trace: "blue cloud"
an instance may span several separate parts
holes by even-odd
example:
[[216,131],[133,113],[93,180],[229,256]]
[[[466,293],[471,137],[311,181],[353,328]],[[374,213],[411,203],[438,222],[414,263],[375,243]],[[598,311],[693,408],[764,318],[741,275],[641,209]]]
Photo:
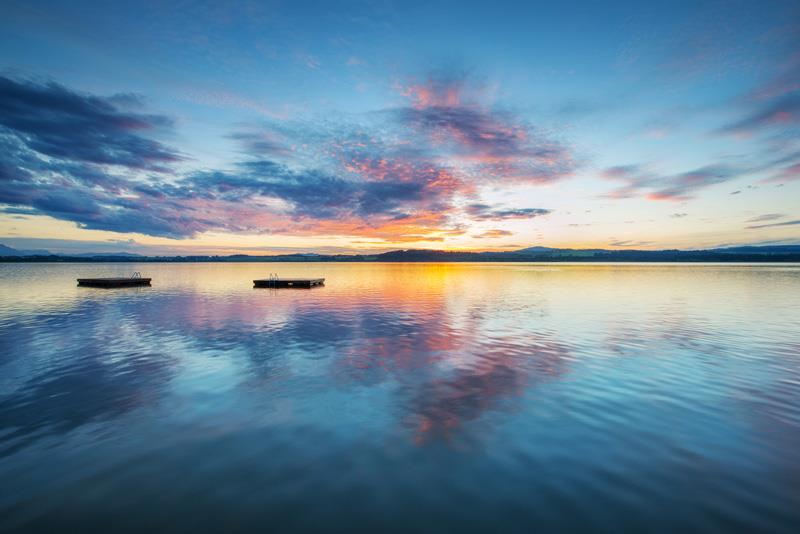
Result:
[[788,94],[775,98],[769,98],[753,106],[754,109],[743,118],[723,128],[722,133],[741,133],[746,134],[760,131],[769,128],[800,128],[800,94]]
[[687,172],[671,175],[661,175],[648,171],[645,167],[638,165],[628,165],[609,168],[602,172],[606,178],[624,183],[625,184],[604,196],[619,199],[643,196],[652,200],[687,200],[692,198],[697,191],[713,185],[723,183],[739,177],[747,171],[743,169],[735,169],[725,165],[710,165]]
[[748,229],[758,229],[776,227],[791,226],[800,225],[800,220],[793,220],[784,222],[756,225],[752,225],[745,227]]
[[130,95],[107,98],[77,93],[55,83],[40,84],[0,76],[0,135],[17,137],[31,151],[56,159],[105,165],[117,165],[134,169],[164,171],[164,165],[180,160],[178,152],[157,141],[144,137],[141,133],[172,126],[172,121],[165,116],[137,113],[124,109],[121,104],[130,105],[133,99]]
[[495,208],[487,204],[475,203],[466,206],[465,211],[469,217],[475,220],[490,220],[497,221],[509,219],[529,219],[550,214],[552,210],[540,208],[523,208],[509,209]]
[[[565,172],[562,164],[536,170],[538,160],[558,160],[562,152],[551,143],[530,143],[531,130],[513,125],[512,117],[458,102],[462,78],[444,80],[435,90],[442,104],[371,115],[362,123],[339,119],[311,129],[307,124],[285,121],[257,129],[240,130],[227,136],[241,145],[242,159],[226,168],[177,173],[171,165],[182,157],[178,152],[145,135],[173,125],[168,117],[140,112],[141,104],[135,96],[99,97],[77,93],[55,83],[44,84],[0,78],[0,110],[7,112],[0,121],[0,186],[0,203],[73,222],[81,228],[140,233],[173,238],[190,237],[207,230],[260,233],[283,226],[309,232],[321,222],[332,223],[332,231],[381,237],[390,231],[397,240],[443,239],[442,235],[461,235],[466,231],[451,220],[458,211],[456,198],[476,198],[476,187],[482,183],[487,166],[500,178],[519,175],[560,178]],[[466,211],[475,220],[525,219],[545,215],[550,211],[538,208],[506,209],[473,203]],[[455,132],[454,142],[465,152],[475,151],[478,160],[449,164],[447,150],[431,146],[428,137],[441,129]],[[300,144],[314,147],[297,156],[287,147]]]

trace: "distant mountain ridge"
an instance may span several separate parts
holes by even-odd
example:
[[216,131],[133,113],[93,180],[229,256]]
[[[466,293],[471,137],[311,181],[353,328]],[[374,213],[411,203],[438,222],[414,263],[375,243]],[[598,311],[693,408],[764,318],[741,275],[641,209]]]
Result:
[[254,256],[243,254],[224,256],[196,255],[190,256],[145,256],[126,252],[63,254],[53,254],[47,251],[19,250],[0,244],[0,262],[85,262],[89,261],[186,262],[521,262],[694,262],[800,262],[800,245],[741,246],[703,250],[645,250],[565,249],[537,246],[511,251],[474,252],[470,251],[449,251],[422,249],[407,249],[374,254],[354,254],[324,255],[312,253],[299,253],[269,256]]
[[48,250],[18,250],[7,246],[0,243],[0,257],[5,256],[31,256],[42,255],[47,256],[51,254]]
[[125,257],[143,257],[139,254],[126,252],[92,252],[68,254],[58,254],[42,249],[23,250],[15,249],[6,245],[0,244],[0,257],[5,257],[12,256],[16,257],[21,256],[59,256],[82,257],[108,257],[112,256]]
[[520,253],[542,253],[560,250],[555,248],[549,247],[537,246],[533,246],[515,251],[513,252]]
[[86,253],[74,254],[74,256],[87,257],[99,257],[97,256],[108,257],[112,256],[119,257],[128,257],[135,258],[144,257],[140,254],[124,252],[109,252],[107,253]]
[[739,246],[722,248],[710,249],[716,252],[725,253],[749,253],[772,254],[787,254],[800,252],[800,245],[769,245],[767,246]]

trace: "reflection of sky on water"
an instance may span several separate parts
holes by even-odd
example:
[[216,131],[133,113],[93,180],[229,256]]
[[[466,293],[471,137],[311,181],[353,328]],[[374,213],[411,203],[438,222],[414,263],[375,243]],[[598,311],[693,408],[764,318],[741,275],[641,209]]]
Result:
[[[539,270],[520,266],[324,266],[327,287],[306,291],[255,290],[248,286],[259,266],[150,265],[156,284],[148,289],[112,291],[62,287],[70,266],[48,266],[45,273],[4,272],[0,284],[11,291],[34,274],[53,294],[17,303],[4,298],[0,313],[0,475],[20,479],[18,492],[0,497],[0,510],[32,513],[43,527],[63,505],[84,509],[115,498],[125,512],[147,502],[146,487],[178,509],[199,498],[213,511],[224,504],[245,514],[296,506],[318,509],[318,519],[283,519],[285,525],[309,529],[318,520],[364,515],[346,502],[357,497],[371,506],[374,525],[415,505],[423,515],[439,509],[447,525],[471,524],[499,512],[564,528],[564,514],[579,513],[595,522],[623,512],[632,527],[661,517],[668,524],[779,527],[797,519],[790,475],[800,474],[800,390],[800,346],[792,308],[800,291],[800,269],[692,267],[683,272],[671,267],[564,266]],[[659,511],[666,501],[686,512],[668,518]],[[228,491],[235,505],[211,490],[213,486]],[[63,487],[91,492],[64,496]],[[413,517],[405,517],[407,527],[420,526]]]
[[[186,378],[219,382],[214,376],[222,365],[237,368],[236,374],[225,373],[226,389],[275,374],[295,377],[306,373],[329,380],[340,392],[352,387],[371,387],[387,380],[397,384],[395,404],[407,411],[400,419],[417,421],[420,433],[457,427],[460,420],[476,420],[481,412],[498,408],[504,397],[519,396],[524,387],[549,376],[555,377],[566,369],[567,348],[536,333],[526,340],[479,335],[488,319],[481,313],[470,314],[461,325],[454,325],[442,300],[428,298],[416,312],[394,310],[385,302],[347,302],[340,306],[286,308],[279,295],[271,294],[214,303],[209,296],[187,293],[170,293],[141,300],[132,292],[116,298],[84,302],[68,314],[54,313],[6,320],[3,342],[13,348],[5,357],[19,364],[19,381],[7,385],[5,421],[17,429],[10,437],[67,432],[91,420],[113,418],[142,403],[153,402],[170,390],[202,386]],[[189,354],[213,354],[212,369],[199,371]],[[266,305],[253,305],[253,299],[266,298]],[[39,361],[26,361],[30,355]]]

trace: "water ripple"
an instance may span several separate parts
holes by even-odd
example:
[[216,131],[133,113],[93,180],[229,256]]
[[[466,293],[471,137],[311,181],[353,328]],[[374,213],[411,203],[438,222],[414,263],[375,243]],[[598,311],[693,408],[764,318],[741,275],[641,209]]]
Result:
[[[124,521],[127,530],[249,530],[268,521],[274,530],[440,530],[718,530],[794,531],[800,522],[796,485],[800,472],[800,326],[795,304],[800,296],[800,266],[444,265],[294,264],[269,267],[301,276],[326,276],[326,286],[307,291],[254,290],[249,281],[264,274],[261,264],[88,265],[0,265],[0,478],[14,481],[14,492],[0,492],[0,528],[89,530]],[[148,272],[154,287],[113,291],[74,287],[75,276],[125,275],[120,269]]]

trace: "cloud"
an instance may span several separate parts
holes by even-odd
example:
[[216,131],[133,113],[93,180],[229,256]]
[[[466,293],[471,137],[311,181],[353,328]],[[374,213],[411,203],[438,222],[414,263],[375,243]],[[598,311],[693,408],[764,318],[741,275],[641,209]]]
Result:
[[751,172],[768,174],[761,183],[781,183],[800,179],[800,145],[796,142],[800,137],[800,49],[795,41],[793,55],[780,64],[779,70],[773,78],[755,88],[735,101],[736,110],[741,117],[719,129],[717,133],[730,134],[742,137],[755,137],[762,145],[761,161],[751,165]]
[[625,240],[613,240],[609,242],[609,246],[620,247],[636,247],[649,245],[653,243],[652,241],[647,241]]
[[[724,181],[729,177],[742,176],[746,174],[766,176],[759,180],[763,183],[782,183],[800,178],[800,152],[796,141],[800,136],[800,50],[795,42],[793,55],[780,64],[777,73],[769,80],[729,103],[737,118],[716,129],[715,133],[753,139],[762,146],[760,154],[754,155],[748,163],[743,163],[735,171],[726,164],[709,165],[706,169],[716,170],[715,176],[717,180]],[[730,195],[740,195],[744,190],[736,189]],[[714,183],[715,177],[707,177]]]
[[354,215],[365,216],[381,214],[390,215],[397,220],[409,217],[400,208],[423,200],[423,194],[428,184],[424,179],[409,181],[398,179],[388,179],[376,181],[351,180],[328,174],[318,170],[295,171],[284,165],[270,160],[240,162],[234,172],[200,172],[180,184],[194,191],[202,191],[205,198],[234,202],[251,201],[258,197],[277,199],[286,203],[289,211],[292,215],[316,219],[336,219]]
[[513,232],[501,229],[490,229],[476,235],[474,235],[471,237],[480,239],[483,238],[499,238],[508,236],[513,235]]
[[784,65],[782,69],[774,78],[758,87],[743,98],[741,104],[746,110],[743,118],[729,124],[720,129],[720,133],[737,134],[755,134],[767,130],[776,130],[797,129],[800,125],[800,51],[797,51]]
[[686,213],[674,213],[670,215],[670,218],[683,218],[689,215]]
[[550,183],[570,176],[578,166],[575,156],[567,146],[543,134],[512,113],[493,108],[486,103],[481,88],[462,72],[437,72],[421,83],[412,83],[400,88],[400,93],[410,100],[411,105],[394,109],[394,115],[400,124],[423,136],[422,140],[435,147],[440,157],[445,157],[461,166],[466,173],[505,182]]
[[776,227],[789,226],[800,225],[800,220],[792,220],[790,221],[758,225],[754,225],[746,226],[747,229],[758,229]]
[[465,206],[465,212],[471,219],[481,221],[489,220],[498,221],[510,219],[529,219],[544,216],[552,213],[552,210],[540,208],[519,208],[513,209],[495,208],[487,204],[477,203]]
[[747,222],[753,223],[757,222],[761,222],[779,219],[785,217],[785,214],[774,213],[768,213],[770,214],[765,214],[757,216],[747,220]]
[[214,230],[233,233],[356,236],[392,242],[441,241],[468,233],[462,216],[481,221],[534,218],[551,212],[540,208],[503,208],[480,203],[479,188],[502,181],[549,181],[567,177],[574,167],[571,150],[539,134],[510,113],[497,111],[486,105],[480,89],[462,75],[404,91],[408,106],[354,116],[330,116],[323,120],[272,119],[267,123],[243,125],[226,137],[239,145],[238,160],[221,168],[187,170],[174,164],[184,157],[154,137],[173,126],[169,117],[142,112],[142,101],[131,95],[104,97],[82,94],[58,85],[0,78],[0,202],[11,208],[73,222],[82,228],[183,239]]
[[800,127],[800,94],[789,94],[776,98],[771,98],[753,105],[753,109],[742,119],[728,125],[720,130],[724,133],[751,134],[767,128],[780,127]]
[[128,110],[122,107],[139,101],[130,95],[105,98],[77,93],[53,82],[42,84],[0,76],[0,136],[15,138],[36,154],[67,161],[103,165],[114,165],[136,170],[165,171],[165,166],[181,159],[177,151],[142,135],[172,126],[172,121],[164,116],[139,113]]
[[648,198],[659,200],[687,200],[691,198],[696,191],[713,185],[725,182],[738,176],[738,172],[728,167],[717,165],[710,165],[702,168],[669,177],[666,181],[666,187],[658,188],[647,195]]
[[167,176],[172,176],[172,164],[183,158],[176,150],[146,136],[171,127],[172,122],[168,117],[140,112],[141,100],[131,95],[101,97],[77,93],[55,83],[38,83],[0,77],[0,203],[73,222],[82,228],[143,233],[160,236],[183,237],[211,227],[209,222],[202,214],[191,215],[191,208],[164,196],[156,202],[135,195],[138,186],[155,188]]
[[797,158],[797,162],[789,165],[778,170],[776,174],[764,180],[765,183],[780,183],[788,181],[800,180],[800,154],[792,154],[791,158]]
[[271,132],[249,131],[242,131],[229,134],[227,137],[239,143],[244,153],[252,155],[265,156],[287,156],[291,153],[291,149],[275,135]]
[[618,199],[633,198],[641,195],[641,190],[652,185],[657,180],[653,176],[644,170],[644,168],[638,165],[622,165],[608,168],[602,171],[601,176],[609,180],[625,182],[624,185],[604,195],[604,197]]
[[624,182],[622,186],[603,196],[610,198],[621,199],[626,198],[643,197],[653,200],[666,200],[681,201],[690,200],[699,190],[731,180],[741,175],[743,171],[734,169],[724,165],[710,165],[687,172],[666,176],[652,173],[640,165],[628,165],[609,168],[602,172],[604,177],[611,180]]
[[[79,94],[54,83],[44,85],[2,78],[0,82],[0,203],[76,223],[81,228],[140,233],[173,238],[190,237],[209,230],[261,233],[290,230],[297,233],[340,233],[383,237],[401,240],[437,240],[436,232],[459,232],[447,222],[447,212],[456,190],[469,190],[437,164],[398,157],[392,161],[391,175],[375,176],[345,167],[339,153],[335,160],[326,160],[316,153],[316,166],[286,165],[271,158],[291,155],[277,127],[269,132],[241,131],[229,135],[244,149],[243,159],[228,169],[193,171],[181,175],[170,171],[169,164],[180,159],[177,152],[143,135],[172,124],[168,118],[123,110],[121,104],[131,104],[131,97],[105,98]],[[331,137],[318,151],[323,154],[333,145]],[[369,161],[386,161],[374,154]]]

